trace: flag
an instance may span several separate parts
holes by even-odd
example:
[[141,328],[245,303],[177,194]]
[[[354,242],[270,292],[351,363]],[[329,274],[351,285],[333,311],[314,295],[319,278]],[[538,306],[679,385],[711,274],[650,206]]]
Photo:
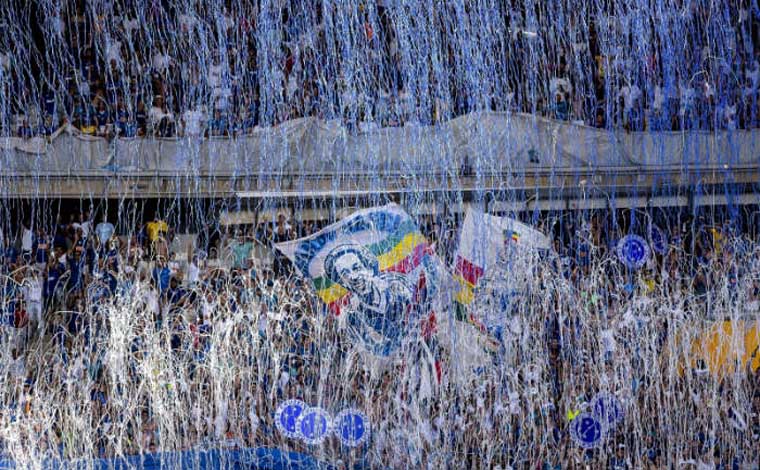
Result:
[[[492,325],[493,319],[483,315],[476,314],[469,309],[475,300],[480,288],[489,287],[494,305],[490,313],[497,315],[504,309],[527,274],[527,266],[523,263],[526,253],[537,250],[548,250],[552,247],[550,239],[537,230],[514,219],[489,215],[472,209],[468,209],[461,231],[458,250],[454,260],[453,273],[458,285],[454,299],[458,319],[467,321],[485,333]],[[489,275],[498,275],[498,284],[494,278],[480,282]],[[490,286],[480,285],[488,283],[495,284]]]
[[375,354],[386,356],[396,350],[410,333],[415,331],[428,335],[436,320],[430,300],[437,287],[433,266],[433,250],[410,216],[395,203],[380,207],[360,210],[308,237],[275,245],[294,265],[305,279],[311,282],[318,296],[334,315],[347,316],[346,321],[355,340]]

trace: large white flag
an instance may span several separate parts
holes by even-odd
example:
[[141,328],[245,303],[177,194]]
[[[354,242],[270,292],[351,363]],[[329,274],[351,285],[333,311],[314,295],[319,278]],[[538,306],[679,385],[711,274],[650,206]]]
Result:
[[[455,296],[455,302],[458,318],[467,320],[484,332],[496,324],[503,324],[503,314],[512,297],[526,288],[526,283],[532,282],[532,272],[537,258],[536,254],[551,249],[551,241],[548,237],[532,227],[511,218],[494,216],[468,208],[461,232],[458,250],[454,260],[453,272],[457,285]],[[479,303],[484,308],[477,308]]]

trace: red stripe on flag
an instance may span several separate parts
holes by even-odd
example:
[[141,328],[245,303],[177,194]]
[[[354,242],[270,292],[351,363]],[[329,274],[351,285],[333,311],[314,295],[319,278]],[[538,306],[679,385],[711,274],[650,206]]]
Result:
[[329,311],[335,315],[335,316],[339,316],[341,312],[342,307],[348,304],[350,297],[351,296],[347,294],[342,297],[331,303],[328,306]]
[[482,268],[473,264],[468,260],[458,255],[456,261],[455,272],[460,275],[468,282],[473,285],[476,285],[479,279],[483,276],[484,272]]
[[425,256],[433,254],[432,249],[428,244],[422,243],[414,248],[411,254],[396,264],[384,270],[386,272],[394,272],[402,274],[406,274],[412,271],[421,263]]
[[436,333],[437,329],[437,321],[435,312],[432,310],[428,318],[422,321],[422,335],[424,339],[428,339],[432,337]]

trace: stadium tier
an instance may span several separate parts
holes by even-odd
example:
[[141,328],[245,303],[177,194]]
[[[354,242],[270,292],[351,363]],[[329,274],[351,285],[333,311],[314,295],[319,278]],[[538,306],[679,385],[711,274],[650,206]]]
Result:
[[755,1],[650,0],[4,0],[0,7],[0,469],[270,469],[758,469],[760,443],[760,11]]

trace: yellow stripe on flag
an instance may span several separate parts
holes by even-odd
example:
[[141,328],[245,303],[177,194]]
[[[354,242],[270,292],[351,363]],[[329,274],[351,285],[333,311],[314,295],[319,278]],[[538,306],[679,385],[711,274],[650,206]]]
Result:
[[348,292],[345,288],[338,284],[334,284],[326,289],[324,289],[317,291],[318,296],[328,305],[338,300],[347,294]]
[[454,277],[458,282],[462,288],[466,288],[473,289],[476,287],[472,284],[468,281],[462,276],[458,274],[455,274]]
[[463,285],[462,287],[456,295],[455,300],[460,303],[466,305],[471,303],[474,299],[474,293],[472,289]]
[[426,242],[425,236],[418,232],[415,232],[408,234],[392,249],[388,252],[377,257],[378,259],[381,272],[382,271],[394,266],[409,256],[417,246]]

